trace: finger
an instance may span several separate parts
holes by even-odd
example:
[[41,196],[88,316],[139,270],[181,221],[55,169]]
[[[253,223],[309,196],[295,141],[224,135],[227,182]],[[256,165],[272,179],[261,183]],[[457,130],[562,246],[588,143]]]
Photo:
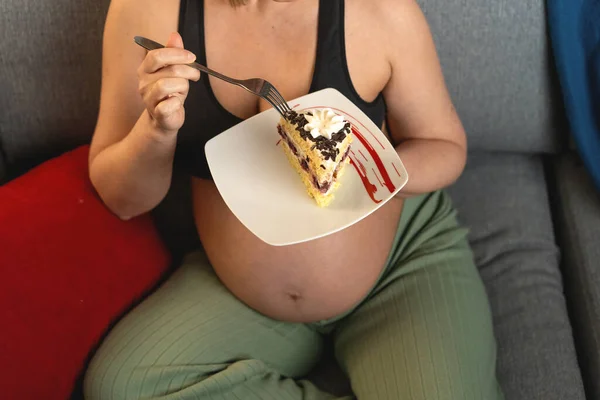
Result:
[[163,99],[163,101],[169,99],[173,97],[177,97],[180,101],[182,105],[185,105],[185,101],[187,96],[187,94],[179,93],[173,93],[175,94],[171,94],[165,99]]
[[154,73],[160,69],[170,65],[189,64],[195,60],[195,55],[187,50],[179,48],[164,48],[160,49],[149,51],[142,64],[141,71],[147,73]]
[[[198,81],[200,78],[200,71],[185,65],[174,65],[161,69],[153,74],[143,74],[139,82],[138,90],[144,99],[149,98],[149,95],[157,81],[164,79],[179,78],[194,81]],[[147,102],[147,104],[152,104],[154,107],[154,102]],[[188,91],[189,89],[189,83],[188,85]]]
[[171,33],[168,40],[166,44],[166,47],[175,48],[184,48],[183,42],[182,38],[178,32],[175,32]]
[[179,97],[173,96],[158,103],[153,112],[154,118],[160,122],[168,122],[171,116],[175,115],[177,113],[183,108],[183,104]]
[[159,70],[154,74],[146,75],[148,82],[144,84],[149,84],[156,81],[160,79],[171,78],[181,78],[193,81],[198,81],[200,78],[200,71],[186,65],[173,65],[163,68]]
[[151,107],[153,107],[163,100],[167,98],[171,95],[179,93],[186,97],[189,89],[189,81],[185,79],[181,78],[167,78],[156,81],[152,88],[148,94],[149,103]]

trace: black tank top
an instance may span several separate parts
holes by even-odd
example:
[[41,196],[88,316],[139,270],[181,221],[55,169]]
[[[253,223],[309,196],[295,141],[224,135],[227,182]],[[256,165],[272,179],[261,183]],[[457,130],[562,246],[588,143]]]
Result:
[[[319,0],[319,13],[316,60],[309,93],[327,88],[334,88],[341,92],[366,114],[377,126],[382,127],[386,111],[385,103],[381,92],[373,102],[369,103],[363,100],[356,91],[351,81],[346,61],[344,23],[344,0]],[[178,134],[175,165],[193,176],[206,179],[212,179],[208,166],[204,150],[205,142],[243,120],[227,111],[216,99],[207,76],[203,74],[201,80],[196,83],[191,82],[186,104],[186,120]],[[206,65],[204,22],[204,0],[180,0],[179,31],[187,49],[197,55],[197,62]]]

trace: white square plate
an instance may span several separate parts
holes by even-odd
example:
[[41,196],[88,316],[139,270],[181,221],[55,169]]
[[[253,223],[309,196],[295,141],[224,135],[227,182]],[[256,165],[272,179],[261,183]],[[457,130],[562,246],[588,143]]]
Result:
[[307,193],[304,185],[296,172],[289,164],[279,143],[277,128],[279,113],[271,109],[254,116],[214,137],[206,143],[205,152],[214,181],[222,197],[235,216],[254,234],[268,244],[278,246],[295,244],[315,239],[337,232],[365,218],[391,199],[407,183],[408,175],[395,149],[381,131],[357,106],[335,89],[325,89],[288,102],[296,110],[327,107],[345,116],[355,130],[350,156],[350,162],[340,180],[341,185],[335,193],[335,197],[328,207],[321,209]]

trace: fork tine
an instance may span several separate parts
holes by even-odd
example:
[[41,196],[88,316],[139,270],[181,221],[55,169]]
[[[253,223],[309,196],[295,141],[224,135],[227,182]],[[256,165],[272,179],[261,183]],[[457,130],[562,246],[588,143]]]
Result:
[[281,114],[285,116],[287,109],[281,102],[277,97],[277,96],[270,92],[270,93],[267,94],[267,96],[270,100],[272,105],[277,108],[277,109]]
[[277,92],[282,101],[282,103],[287,111],[292,111],[292,110],[288,103],[279,92]]
[[285,101],[282,96],[277,90],[275,87],[271,86],[270,88],[270,92],[273,96],[275,98],[281,103],[285,103]]
[[279,103],[284,107],[282,108],[286,111],[291,111],[291,109],[288,104],[285,100],[283,96],[281,94],[275,87],[271,85],[270,88],[270,92],[273,93],[274,97],[279,100]]
[[285,110],[283,110],[279,107],[281,107],[278,103],[278,102],[269,97],[269,94],[268,94],[264,97],[263,98],[268,102],[269,102],[276,111],[285,118]]
[[272,102],[273,101],[274,106],[278,111],[281,115],[285,117],[286,113],[286,110],[278,100],[272,97],[271,98]]

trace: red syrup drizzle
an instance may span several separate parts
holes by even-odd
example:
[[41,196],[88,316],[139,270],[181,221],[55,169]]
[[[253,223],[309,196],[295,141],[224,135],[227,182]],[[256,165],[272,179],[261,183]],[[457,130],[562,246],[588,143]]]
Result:
[[366,157],[360,149],[358,149],[359,154],[361,155],[366,162],[368,161]]
[[373,173],[376,177],[380,185],[383,186],[383,185],[379,177],[373,168],[372,169]]
[[390,178],[390,177],[379,156],[375,150],[371,145],[353,125],[352,127],[352,132],[359,140],[370,154],[378,169],[381,175],[385,185],[392,194],[396,189]]
[[279,139],[276,144],[277,147],[280,143],[282,139]]
[[356,162],[358,162],[358,164],[363,174],[367,175],[367,171],[366,168],[358,158],[357,157]]
[[398,176],[401,177],[401,175],[397,168],[396,168],[395,164],[392,163],[392,165],[394,168]]
[[375,199],[374,194],[376,193],[377,189],[376,185],[372,184],[368,179],[366,174],[366,170],[360,161],[359,162],[361,168],[356,164],[353,158],[350,158],[350,164],[354,167],[362,181],[365,188],[367,192],[371,198],[373,202],[378,203],[382,201]]

